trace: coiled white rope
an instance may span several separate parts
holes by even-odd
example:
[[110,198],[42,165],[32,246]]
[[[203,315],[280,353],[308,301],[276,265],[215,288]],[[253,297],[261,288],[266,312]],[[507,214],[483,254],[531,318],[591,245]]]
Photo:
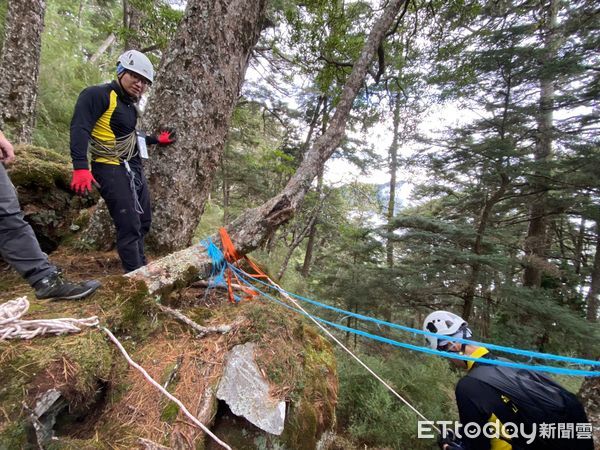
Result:
[[14,300],[9,301],[0,305],[0,340],[11,339],[31,339],[37,336],[49,334],[57,335],[80,332],[83,325],[89,327],[98,325],[98,319],[96,315],[85,319],[62,318],[48,319],[26,320],[19,319],[29,310],[29,302],[26,297],[21,297]]
[[[29,302],[25,296],[0,304],[0,340],[21,338],[30,339],[39,335],[48,334],[60,335],[66,333],[72,333],[82,331],[78,326],[98,326],[99,321],[96,315],[86,319],[61,318],[57,319],[23,320],[19,319],[29,310]],[[119,349],[130,365],[140,371],[144,377],[167,397],[178,405],[184,414],[220,445],[226,449],[232,450],[230,446],[223,442],[195,417],[191,414],[183,404],[153,379],[143,368],[133,361],[116,337],[106,328],[102,327],[102,329]]]

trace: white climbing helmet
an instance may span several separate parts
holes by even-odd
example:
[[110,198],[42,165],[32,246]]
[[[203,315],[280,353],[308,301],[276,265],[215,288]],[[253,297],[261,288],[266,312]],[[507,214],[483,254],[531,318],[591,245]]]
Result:
[[[459,316],[453,313],[445,311],[435,311],[426,317],[423,324],[423,330],[438,334],[462,338],[463,336],[454,336],[464,329],[464,338],[468,338],[472,336],[471,330],[467,327],[468,323]],[[425,336],[429,347],[433,349],[438,349],[441,345],[445,345],[448,341],[441,341],[437,338],[433,336]]]
[[123,69],[134,72],[144,77],[151,83],[153,82],[154,72],[153,65],[147,56],[136,50],[128,50],[118,57],[117,65],[121,65]]

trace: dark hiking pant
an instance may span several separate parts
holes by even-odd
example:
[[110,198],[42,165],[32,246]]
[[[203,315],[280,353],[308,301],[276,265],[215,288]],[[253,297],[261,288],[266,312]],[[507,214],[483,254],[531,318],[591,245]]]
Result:
[[57,271],[57,268],[50,263],[46,254],[42,251],[35,235],[31,227],[25,220],[18,201],[16,191],[9,178],[4,166],[0,162],[0,254],[4,260],[26,279],[29,284],[33,286],[36,282]]
[[105,201],[116,228],[117,242],[117,250],[125,272],[130,272],[147,264],[144,252],[144,236],[148,233],[151,223],[151,207],[148,187],[141,167],[132,165],[129,172],[123,164],[118,165],[99,163],[92,163],[92,171],[96,180],[100,185],[100,194]]

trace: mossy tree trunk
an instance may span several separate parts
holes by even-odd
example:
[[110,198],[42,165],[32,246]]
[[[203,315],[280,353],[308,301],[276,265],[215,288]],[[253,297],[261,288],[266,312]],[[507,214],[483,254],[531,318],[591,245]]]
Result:
[[35,109],[38,90],[38,82],[41,48],[41,42],[46,4],[45,0],[10,0],[8,4],[2,53],[0,57],[0,128],[7,128],[13,140],[17,143],[31,143],[35,119]]
[[91,207],[97,200],[97,195],[81,197],[77,196],[70,190],[69,185],[71,174],[69,158],[63,154],[50,150],[38,147],[17,145],[15,149],[16,157],[15,163],[10,166],[8,171],[12,182],[17,188],[20,206],[28,223],[32,226],[43,252],[51,253],[59,246],[63,238],[71,233],[73,225],[80,226],[85,220],[85,214],[80,216],[81,211]]

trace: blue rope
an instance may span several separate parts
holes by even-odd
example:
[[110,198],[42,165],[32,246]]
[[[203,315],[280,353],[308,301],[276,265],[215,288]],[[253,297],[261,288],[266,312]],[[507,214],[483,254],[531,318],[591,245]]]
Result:
[[200,242],[205,247],[207,254],[211,260],[211,277],[215,278],[224,283],[225,281],[223,277],[223,274],[226,267],[227,263],[222,252],[212,241],[209,236]]
[[449,352],[434,350],[427,347],[423,347],[397,341],[374,334],[341,325],[321,318],[316,316],[312,316],[299,309],[293,307],[283,302],[267,293],[262,291],[248,281],[245,276],[255,281],[256,279],[230,265],[237,272],[240,279],[246,284],[258,292],[263,296],[289,309],[304,315],[312,317],[317,320],[340,330],[348,332],[375,340],[381,342],[415,351],[443,357],[451,359],[455,359],[480,363],[491,365],[495,365],[541,372],[546,372],[564,375],[579,376],[590,376],[595,377],[600,376],[600,371],[594,371],[564,368],[542,365],[531,365],[501,360],[482,358],[478,358]]
[[[211,280],[208,290],[216,286],[226,286],[227,284],[224,276],[224,272],[228,265],[223,253],[212,241],[209,236],[200,242],[206,248],[207,254],[211,260]],[[235,294],[234,295],[234,299],[238,304],[241,300],[241,297]]]
[[[494,350],[541,359],[561,361],[594,366],[600,366],[600,361],[595,361],[583,359],[530,351],[458,338],[449,338],[445,336],[384,321],[348,311],[318,302],[302,296],[288,292],[282,289],[286,294],[315,306],[367,321],[416,334],[431,336],[448,340],[485,347]],[[541,365],[537,366],[498,360],[489,360],[481,361],[477,358],[445,352],[401,342],[334,323],[321,318],[314,318],[335,328],[396,346],[438,356],[469,361],[479,361],[489,364],[562,374],[581,376],[600,376],[600,372],[561,368]],[[212,262],[211,275],[214,285],[226,283],[223,277],[224,270],[227,266],[236,273],[248,285],[266,297],[289,309],[304,314],[301,310],[294,308],[258,289],[248,281],[247,277],[252,280],[270,288],[279,291],[277,288],[261,280],[251,276],[225,261],[222,251],[208,238],[201,242]],[[239,302],[240,298],[237,295],[235,300]]]
[[[480,346],[484,346],[489,349],[538,359],[552,360],[584,365],[596,366],[600,366],[600,361],[563,356],[520,349],[465,339],[446,336],[385,321],[371,317],[355,313],[321,303],[296,294],[285,291],[290,296],[321,308],[326,309],[363,320],[416,334],[435,337],[441,339],[462,343]],[[275,287],[259,279],[250,277],[257,282],[277,291]],[[240,270],[231,265],[230,267],[240,275]],[[437,350],[432,351],[437,352]]]

